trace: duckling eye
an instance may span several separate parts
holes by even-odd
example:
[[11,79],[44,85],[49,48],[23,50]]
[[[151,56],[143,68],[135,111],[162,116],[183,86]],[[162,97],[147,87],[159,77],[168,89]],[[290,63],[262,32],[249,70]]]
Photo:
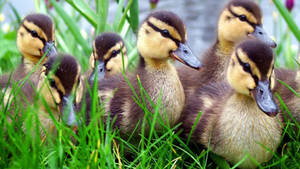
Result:
[[32,37],[38,37],[38,33],[34,30],[30,31]]
[[240,14],[239,19],[243,22],[247,21],[247,17],[245,15],[241,15]]
[[55,83],[54,79],[50,79],[50,86],[54,88],[56,87],[56,83]]
[[114,49],[111,53],[112,56],[115,56],[117,53],[116,49],[115,51]]
[[168,37],[170,35],[168,30],[166,29],[165,28],[162,32],[163,36]]
[[251,71],[251,67],[249,63],[244,63],[243,68],[245,71],[250,73]]

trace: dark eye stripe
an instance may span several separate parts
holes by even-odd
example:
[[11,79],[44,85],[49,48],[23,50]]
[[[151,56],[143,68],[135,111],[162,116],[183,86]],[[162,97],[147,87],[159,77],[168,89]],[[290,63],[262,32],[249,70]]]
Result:
[[50,86],[56,90],[58,92],[61,99],[63,98],[63,92],[60,90],[59,89],[56,84],[54,80],[52,79],[53,80],[49,79],[50,81]]
[[246,63],[241,60],[237,52],[235,52],[237,57],[237,59],[239,63],[243,68],[245,72],[247,72],[251,75],[254,80],[257,86],[258,82],[258,80],[259,80],[257,76],[254,74],[253,73],[250,66],[250,69],[246,69],[245,66]]
[[178,47],[180,42],[178,39],[176,39],[169,34],[170,35],[166,35],[164,32],[164,30],[162,30],[157,27],[153,24],[151,22],[147,21],[147,23],[150,27],[156,31],[161,33],[162,36],[167,37],[175,42]]
[[[120,53],[121,53],[121,50],[122,49],[124,48],[124,44],[122,44],[121,49],[118,49],[120,50],[117,50],[114,54],[110,54],[112,55],[108,58],[104,60],[105,66],[106,68],[106,65],[111,59],[115,57]],[[122,53],[125,55],[126,53],[127,52]]]
[[45,46],[46,40],[45,39],[41,37],[37,34],[34,34],[32,30],[31,30],[23,24],[22,24],[26,31],[32,35],[34,37],[36,37],[42,41]]
[[[252,22],[251,22],[246,18],[245,22],[246,22],[254,28],[255,28],[255,26],[259,25],[257,24],[256,24]],[[234,16],[238,18],[242,15],[239,15],[233,12],[230,6],[229,8],[229,12]]]

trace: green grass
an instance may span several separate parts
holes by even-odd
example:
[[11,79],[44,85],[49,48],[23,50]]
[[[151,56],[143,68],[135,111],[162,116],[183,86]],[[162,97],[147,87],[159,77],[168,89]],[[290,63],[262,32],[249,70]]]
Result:
[[[145,96],[140,100],[132,87],[133,98],[136,102],[145,112],[145,119],[139,123],[143,126],[148,122],[150,126],[150,132],[146,135],[143,129],[137,138],[132,132],[126,137],[121,136],[118,130],[112,130],[112,124],[109,120],[105,123],[100,120],[103,113],[103,104],[98,104],[96,87],[89,90],[93,97],[91,124],[79,126],[78,134],[74,133],[70,128],[55,119],[45,100],[37,96],[32,104],[28,103],[24,107],[21,100],[22,94],[13,94],[12,98],[15,103],[15,110],[22,112],[18,120],[8,121],[6,117],[11,116],[8,105],[1,104],[0,111],[0,168],[120,168],[230,168],[229,164],[222,158],[190,142],[190,137],[186,140],[182,138],[177,130],[179,125],[171,128],[167,125],[163,125],[163,131],[158,133],[154,128],[155,121],[162,123],[159,113],[160,99],[155,103],[151,101],[154,111],[153,116],[145,105],[147,94],[140,83],[140,92]],[[124,0],[119,0],[113,23],[107,23],[108,7],[111,1],[105,0],[88,1],[80,0],[69,0],[58,2],[51,0],[54,9],[48,9],[43,1],[35,0],[35,7],[37,12],[46,13],[52,16],[56,24],[56,35],[59,51],[72,54],[77,58],[85,71],[88,67],[88,57],[90,56],[92,40],[100,33],[106,31],[118,32],[125,39],[128,50],[130,69],[136,68],[138,55],[135,45],[135,34],[138,28],[138,0],[130,0],[124,7]],[[282,136],[282,142],[274,156],[268,163],[262,164],[261,168],[300,168],[300,131],[299,124],[292,121],[287,123]],[[20,61],[20,57],[15,42],[17,26],[20,20],[18,12],[11,5],[14,15],[12,24],[14,29],[6,33],[0,28],[0,74],[13,70]],[[277,65],[295,68],[297,65],[294,60],[296,53],[286,46],[291,36],[299,36],[296,30],[286,34],[285,30],[280,32],[278,39],[280,39],[279,46],[276,51],[280,61]],[[42,140],[39,131],[41,124],[38,117],[40,105],[44,105],[49,111],[50,116],[54,122],[57,133],[56,137],[51,137],[51,133],[44,131],[48,137]],[[85,20],[91,25],[92,30],[86,31],[88,37],[82,36],[79,22]],[[71,6],[71,11],[66,13],[62,6],[64,5]],[[289,24],[294,20],[286,19],[289,26],[299,30],[294,24]],[[277,4],[279,11],[284,11],[278,0],[274,0]],[[281,100],[281,108],[288,111],[285,105]],[[79,112],[79,116],[84,117],[84,108]],[[93,3],[96,9],[90,8],[89,3]],[[282,18],[278,27],[284,24]],[[0,102],[4,99],[0,92]],[[290,15],[283,14],[284,19]],[[0,10],[4,4],[0,3]],[[290,57],[285,57],[288,52]],[[19,92],[16,86],[15,92]],[[298,127],[298,131],[293,130]]]

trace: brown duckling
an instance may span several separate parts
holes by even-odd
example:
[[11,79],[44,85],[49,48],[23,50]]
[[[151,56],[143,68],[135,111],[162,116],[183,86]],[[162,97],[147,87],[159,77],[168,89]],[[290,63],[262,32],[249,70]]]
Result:
[[[59,120],[62,115],[64,116],[66,123],[70,125],[77,122],[76,121],[74,110],[73,103],[76,102],[78,96],[81,95],[82,89],[82,83],[80,79],[81,68],[79,64],[73,56],[67,55],[60,55],[49,58],[48,60],[43,66],[43,71],[41,75],[41,80],[39,81],[38,90],[40,94],[46,101],[50,109],[56,120]],[[53,121],[50,117],[49,112],[46,111],[45,107],[41,107],[42,113],[39,114],[39,118],[46,129],[54,129],[54,125]],[[66,110],[69,114],[63,114]],[[75,101],[72,99],[75,98]]]
[[[231,163],[234,164],[240,161],[246,156],[249,156],[237,167],[244,168],[255,168],[257,163],[267,162],[276,150],[280,142],[282,130],[282,117],[278,112],[278,108],[273,98],[271,90],[274,88],[275,82],[273,71],[274,65],[274,58],[272,50],[268,45],[258,40],[246,40],[237,46],[235,50],[232,54],[226,71],[227,81],[216,83],[211,83],[199,89],[190,97],[186,108],[181,117],[182,128],[186,137],[192,132],[191,139],[195,142],[210,148],[215,153],[223,157]],[[199,121],[196,120],[202,111]],[[193,131],[191,126],[196,125]]]
[[95,41],[93,43],[93,52],[90,57],[89,64],[90,62],[90,68],[91,69],[86,72],[85,77],[90,79],[91,80],[95,79],[94,78],[94,69],[97,62],[97,67],[95,71],[96,71],[98,75],[98,79],[102,79],[104,75],[106,77],[107,77],[118,74],[119,73],[123,70],[123,68],[126,70],[128,63],[127,52],[125,44],[123,40],[118,34],[114,33],[104,33],[96,37]]
[[[51,19],[51,18],[46,15],[42,14],[30,14],[25,17],[22,21],[20,26],[17,32],[17,45],[20,52],[22,56],[22,61],[18,68],[12,73],[11,82],[15,82],[24,78],[33,68],[39,61],[43,56],[46,53],[44,60],[40,63],[44,64],[48,57],[56,54],[56,49],[54,41],[55,41],[55,32],[54,34],[55,29],[54,24]],[[5,87],[9,80],[11,74],[7,74],[0,77],[0,86],[1,88]],[[40,72],[41,65],[36,71],[36,72]],[[31,80],[37,80],[36,78]]]
[[[296,121],[299,125],[300,123],[300,100],[299,96],[300,90],[300,71],[289,70],[284,68],[279,68],[274,70],[276,79],[281,81],[284,83],[278,82],[280,81],[276,81],[275,86],[273,91],[274,93],[278,93],[284,103],[287,107],[293,117],[292,118],[285,109],[281,114],[285,114],[288,120],[289,119],[293,121],[291,122],[295,122]],[[294,93],[291,91],[293,90],[298,93],[298,96]],[[282,83],[289,85],[287,86],[286,86]],[[278,102],[279,104],[279,98],[278,100],[277,98]],[[293,89],[289,89],[289,88],[289,87]]]
[[198,87],[206,83],[219,81],[225,79],[226,75],[225,74],[226,65],[235,46],[240,42],[248,38],[255,38],[260,40],[266,43],[272,47],[276,47],[276,43],[269,37],[263,28],[262,21],[262,13],[260,8],[255,2],[248,0],[231,0],[225,7],[221,13],[218,22],[217,37],[216,41],[204,55],[204,57],[202,60],[205,66],[202,72],[192,71],[187,68],[178,68],[183,71],[178,71],[181,80],[186,94],[191,93]]
[[[137,77],[151,100],[155,103],[161,98],[161,104],[159,108],[160,115],[164,121],[172,126],[178,121],[185,102],[184,92],[176,70],[174,66],[169,60],[176,59],[189,66],[196,69],[200,69],[202,63],[192,53],[190,49],[187,45],[187,37],[185,27],[183,21],[174,13],[166,11],[157,11],[150,14],[141,25],[138,33],[137,46],[140,56],[139,66],[136,71],[136,73],[128,74],[128,80],[131,84],[133,88],[131,88],[122,76],[115,76],[105,79],[98,83],[98,93],[105,105],[106,116],[110,113],[111,120],[116,116],[116,121],[115,125],[120,128],[121,132],[126,133],[131,133],[139,121],[143,120],[146,111],[153,113],[155,112],[154,107],[150,102],[148,98],[140,92],[139,84]],[[137,94],[136,99],[141,100],[145,100],[144,106],[147,110],[143,110],[133,97],[134,97],[133,89]],[[88,109],[91,102],[89,97],[86,102]],[[157,121],[156,123],[156,129],[161,129]],[[89,123],[90,113],[87,113],[87,120]]]

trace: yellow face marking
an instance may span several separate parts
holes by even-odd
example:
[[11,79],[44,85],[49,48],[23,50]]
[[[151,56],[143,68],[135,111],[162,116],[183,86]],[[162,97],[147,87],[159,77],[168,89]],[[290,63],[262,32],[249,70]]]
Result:
[[138,35],[137,46],[138,50],[142,56],[146,59],[146,58],[158,60],[164,59],[168,59],[170,56],[170,51],[174,51],[178,48],[175,42],[169,38],[163,37],[160,32],[158,32],[154,30],[145,22],[146,23],[143,23],[139,31]]
[[252,73],[258,77],[258,79],[261,79],[261,75],[259,70],[256,65],[252,60],[250,60],[246,53],[243,52],[242,49],[238,49],[237,54],[238,52],[238,55],[242,62],[247,63],[249,63],[251,68]]
[[[56,39],[55,36],[55,26],[53,22],[52,29],[52,40],[56,42],[55,39]],[[57,44],[54,45],[57,46]]]
[[94,52],[93,52],[90,57],[89,60],[89,64],[92,70],[95,66],[95,59]]
[[239,64],[239,63],[236,55],[234,51],[233,53],[231,56],[231,57],[227,72],[227,79],[232,88],[234,88],[236,92],[247,95],[250,95],[249,90],[250,89],[254,89],[256,86],[255,81],[251,75],[247,72],[244,71],[242,65]]
[[[254,28],[249,24],[247,22],[243,22],[238,18],[232,15],[232,13],[227,9],[225,9],[221,14],[218,24],[218,39],[221,45],[225,46],[226,47],[232,52],[235,45],[242,41],[243,40],[248,38],[249,33],[253,33],[254,32]],[[221,48],[222,51],[225,48]]]
[[248,12],[245,8],[237,6],[231,6],[231,9],[235,14],[240,15],[244,15],[248,18],[246,19],[252,23],[256,24],[258,23],[257,19],[252,13]]
[[121,49],[123,45],[123,43],[121,42],[119,42],[116,44],[108,50],[104,56],[105,61],[106,60],[110,58],[112,53],[112,51],[115,51],[113,50],[117,51]]
[[[53,108],[52,109],[57,107],[56,105],[60,103],[61,101],[60,96],[57,90],[52,88],[50,85],[48,80],[46,80],[46,78],[45,71],[44,71],[41,74],[37,89],[39,89],[38,90],[40,94],[46,101],[49,107]],[[43,67],[44,70],[46,69]]]
[[[65,89],[60,80],[57,76],[54,76],[52,77],[55,82],[58,89],[58,90],[60,90],[65,96],[66,91],[65,90]],[[53,89],[57,90],[57,89],[53,88]]]
[[[107,72],[108,76],[116,74],[122,71],[123,69],[122,54],[120,53],[115,57],[111,58],[107,63],[106,66],[106,70],[110,70],[108,71]],[[124,71],[126,70],[128,64],[128,60],[127,55],[126,56],[124,52],[124,66],[125,70]]]
[[39,37],[44,38],[47,42],[48,40],[48,39],[46,35],[42,30],[43,29],[41,29],[33,23],[32,22],[24,21],[23,23],[28,29],[33,30],[34,30],[38,33]]
[[[32,35],[27,31],[23,25],[21,25],[18,31],[17,40],[17,45],[20,51],[25,58],[27,60],[36,64],[40,59],[43,55],[42,48],[43,50],[44,45],[42,41],[38,38],[36,37],[32,37]],[[32,23],[27,21],[24,21],[23,23],[28,29],[36,31],[40,37],[45,38],[46,41],[47,39],[47,38],[43,31],[38,27]]]
[[167,29],[172,37],[180,41],[182,41],[182,39],[180,35],[177,30],[173,27],[153,17],[152,16],[149,20],[149,22],[156,26],[157,27],[162,30]]

